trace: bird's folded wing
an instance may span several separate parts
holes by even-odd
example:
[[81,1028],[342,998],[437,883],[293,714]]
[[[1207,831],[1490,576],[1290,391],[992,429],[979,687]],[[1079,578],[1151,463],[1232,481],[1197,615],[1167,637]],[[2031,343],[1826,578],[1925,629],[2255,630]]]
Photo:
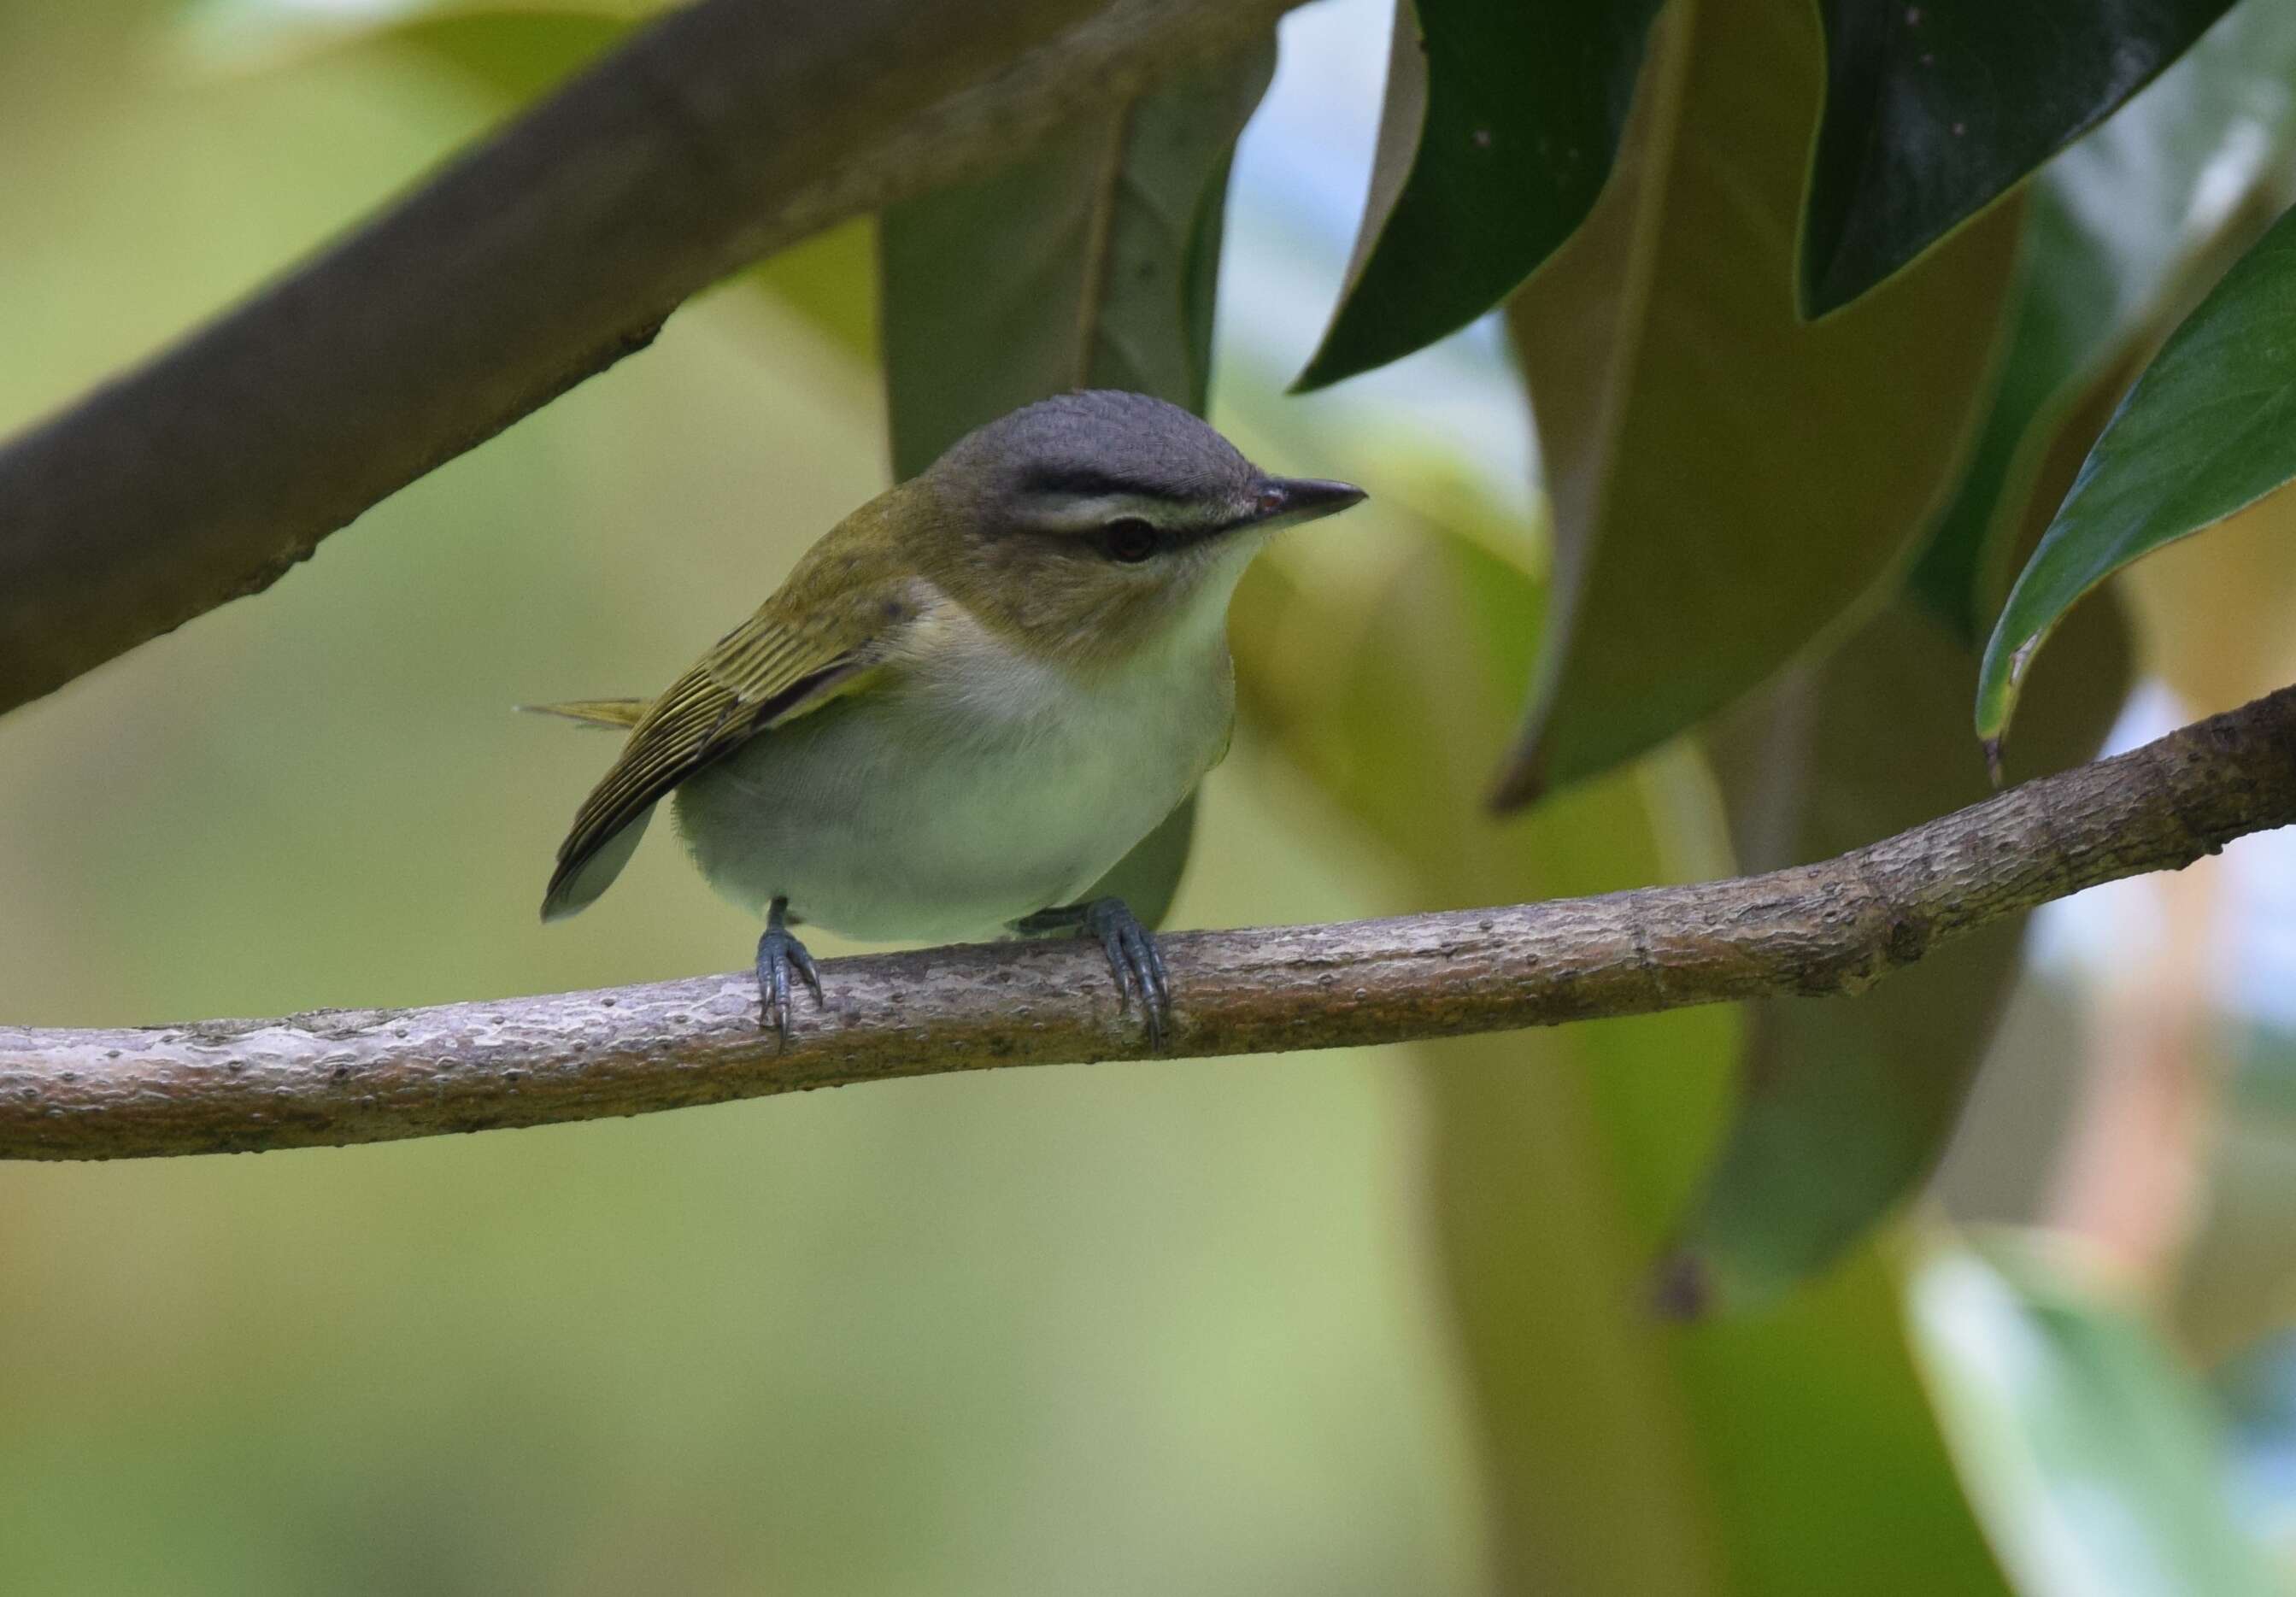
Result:
[[639,718],[622,753],[583,804],[562,848],[543,908],[545,917],[564,907],[562,896],[592,856],[686,777],[758,734],[857,688],[882,657],[885,633],[905,618],[900,606],[882,603],[840,607],[844,614],[875,626],[794,621],[780,594],[676,681]]

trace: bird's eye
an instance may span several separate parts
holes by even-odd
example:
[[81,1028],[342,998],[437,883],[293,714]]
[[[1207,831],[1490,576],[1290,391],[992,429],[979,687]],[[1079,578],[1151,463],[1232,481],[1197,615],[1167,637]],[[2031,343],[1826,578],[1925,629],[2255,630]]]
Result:
[[1103,531],[1103,545],[1111,558],[1128,563],[1137,563],[1144,561],[1154,552],[1158,541],[1155,528],[1145,520],[1136,517],[1122,517],[1108,522]]

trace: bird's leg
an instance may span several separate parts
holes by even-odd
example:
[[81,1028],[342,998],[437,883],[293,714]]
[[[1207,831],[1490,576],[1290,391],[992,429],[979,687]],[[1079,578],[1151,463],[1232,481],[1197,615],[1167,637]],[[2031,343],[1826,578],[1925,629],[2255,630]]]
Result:
[[1123,1004],[1137,999],[1152,1048],[1161,1049],[1169,1019],[1170,1003],[1166,967],[1153,936],[1119,897],[1103,897],[1084,904],[1044,909],[1014,923],[1014,930],[1027,936],[1070,930],[1098,938],[1107,957]]
[[803,944],[786,929],[787,898],[775,897],[769,907],[767,926],[758,945],[756,971],[762,1007],[761,1021],[776,1031],[784,1050],[790,1040],[793,1005],[790,972],[793,969],[813,992],[818,1007],[824,1003],[823,990],[816,962]]

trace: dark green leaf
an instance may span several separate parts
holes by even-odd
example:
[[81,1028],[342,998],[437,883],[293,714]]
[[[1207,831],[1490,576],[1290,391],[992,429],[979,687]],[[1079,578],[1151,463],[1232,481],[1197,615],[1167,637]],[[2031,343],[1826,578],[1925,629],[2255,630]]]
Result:
[[1519,0],[1419,0],[1414,29],[1411,0],[1398,0],[1385,106],[1371,190],[1346,288],[1325,338],[1298,382],[1302,389],[1337,381],[1413,352],[1488,312],[1545,260],[1587,216],[1612,167],[1656,0],[1579,0],[1570,4],[1521,4]]
[[2100,1295],[2104,1278],[2043,1251],[2041,1240],[2000,1237],[1984,1249],[1941,1248],[1923,1263],[1910,1283],[1908,1311],[1917,1348],[1964,1482],[2021,1593],[2038,1597],[2262,1597],[2282,1589],[2232,1513],[2219,1421],[2197,1382],[2177,1364],[2142,1317]]
[[[1857,998],[1767,1001],[1753,1005],[1745,1067],[1731,1132],[1661,1273],[1665,1301],[1680,1312],[1756,1307],[1824,1270],[1916,1187],[1940,1156],[2019,964],[2021,918],[1946,946]],[[1964,707],[1976,662],[1971,651],[1917,607],[1901,600],[1823,660],[1797,669],[1722,720],[1708,740],[1745,872],[1830,857],[1948,813],[1987,795],[1986,771],[1966,738]],[[2087,610],[2039,685],[2032,739],[2020,750],[2028,774],[2058,769],[2093,757],[2121,705],[2132,676],[2127,628],[2113,606]]]
[[1829,88],[1812,168],[1800,274],[1802,304],[1812,316],[1837,310],[1898,271],[2112,111],[2185,50],[2229,7],[2232,0],[1824,0]]
[[896,475],[911,476],[970,429],[1029,401],[1076,387],[1117,387],[1148,392],[1201,412],[1209,383],[1212,299],[1228,163],[1234,140],[1265,88],[1274,61],[1271,45],[1210,72],[1199,72],[1065,129],[1036,152],[987,179],[936,192],[889,210],[882,220],[883,338]]
[[[914,475],[964,432],[1019,405],[1075,387],[1116,387],[1154,394],[1202,414],[1209,390],[1214,297],[1228,167],[1234,141],[1263,93],[1273,68],[1273,43],[1068,127],[1035,152],[987,179],[929,194],[888,211],[882,220],[882,336],[895,474]],[[1170,906],[1193,833],[1193,798],[1091,889],[1123,897],[1145,923],[1157,924]]]
[[1760,0],[1708,0],[1660,19],[1618,174],[1582,229],[1513,301],[1511,323],[1531,392],[1558,546],[1553,607],[1529,725],[1501,784],[1505,801],[1587,777],[1657,746],[1759,683],[1879,589],[1944,493],[1987,377],[2017,243],[2014,208],[1999,209],[1851,311],[1812,325],[1792,307],[1792,234],[1822,78],[1816,21],[1803,8]]
[[1997,749],[2006,732],[2024,673],[2043,640],[2079,598],[2130,561],[2233,514],[2296,476],[2296,212],[2276,223],[2172,336],[2108,425],[2019,579],[1988,645],[1978,692],[1976,719],[1979,735]]
[[1915,593],[1973,647],[1985,635],[2014,575],[2013,549],[2038,536],[2142,361],[2202,284],[2213,280],[2285,202],[2296,114],[2287,86],[2296,72],[2296,6],[2243,5],[2113,118],[2048,162],[2033,186],[2008,346],[1996,391],[1959,488],[1910,579]]

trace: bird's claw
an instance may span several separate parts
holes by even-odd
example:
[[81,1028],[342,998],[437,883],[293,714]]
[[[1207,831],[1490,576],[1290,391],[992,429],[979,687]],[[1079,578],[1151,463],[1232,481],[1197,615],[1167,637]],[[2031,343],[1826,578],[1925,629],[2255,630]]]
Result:
[[1120,1006],[1137,1002],[1152,1049],[1162,1049],[1170,1015],[1168,977],[1154,937],[1120,898],[1107,897],[1092,901],[1084,910],[1084,929],[1099,938],[1119,989]]
[[804,945],[787,930],[775,925],[763,933],[758,946],[756,970],[761,1003],[761,1023],[775,1031],[783,1050],[791,1040],[793,1016],[792,988],[790,974],[792,968],[812,992],[818,1008],[824,1004],[822,985],[815,960]]
[[1110,896],[1082,904],[1045,908],[1012,924],[1022,936],[1037,936],[1078,930],[1100,941],[1118,989],[1120,1009],[1137,1005],[1153,1050],[1163,1048],[1170,1020],[1169,983],[1165,963],[1154,937],[1120,898]]

